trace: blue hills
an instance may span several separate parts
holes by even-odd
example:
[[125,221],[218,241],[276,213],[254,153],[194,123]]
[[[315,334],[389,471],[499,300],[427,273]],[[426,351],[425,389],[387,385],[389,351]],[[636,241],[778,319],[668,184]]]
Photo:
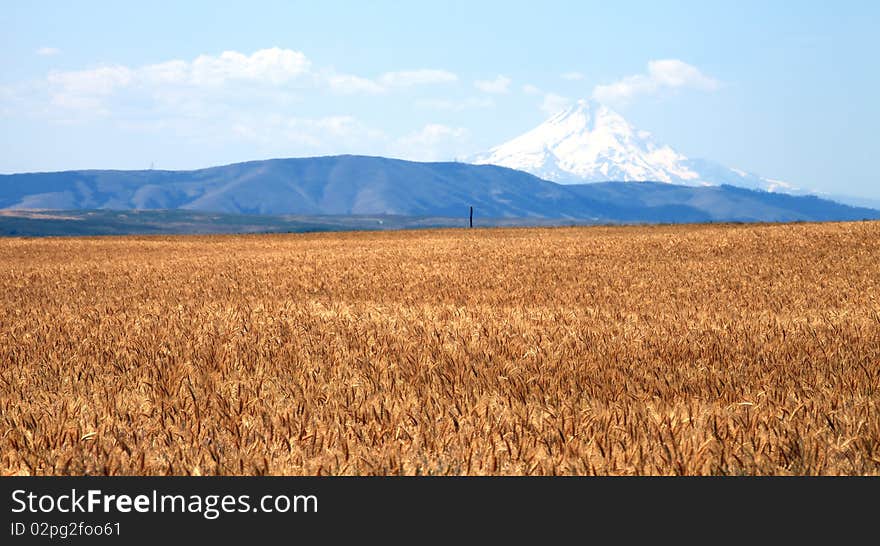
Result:
[[525,172],[497,166],[447,162],[424,163],[377,157],[343,155],[322,157],[262,160],[188,171],[144,170],[140,171],[90,170],[0,175],[0,208],[7,211],[0,219],[22,210],[95,210],[182,211],[257,216],[267,215],[332,216],[388,215],[398,217],[463,218],[472,205],[478,218],[505,219],[505,224],[542,224],[566,221],[585,223],[767,222],[813,221],[838,221],[880,219],[880,211],[850,206],[814,196],[790,195],[724,185],[695,187],[656,182],[606,182],[564,185],[543,180]]

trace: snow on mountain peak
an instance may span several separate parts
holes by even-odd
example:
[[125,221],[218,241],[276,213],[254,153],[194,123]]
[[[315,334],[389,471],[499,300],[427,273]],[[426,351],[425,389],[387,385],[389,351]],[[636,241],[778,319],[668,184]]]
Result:
[[497,165],[525,171],[544,179],[562,183],[579,183],[605,181],[653,181],[691,185],[707,185],[726,184],[771,190],[794,188],[779,181],[765,179],[703,160],[692,160],[668,146],[656,143],[649,132],[637,130],[622,116],[607,106],[592,100],[579,100],[533,129],[476,157],[472,163]]

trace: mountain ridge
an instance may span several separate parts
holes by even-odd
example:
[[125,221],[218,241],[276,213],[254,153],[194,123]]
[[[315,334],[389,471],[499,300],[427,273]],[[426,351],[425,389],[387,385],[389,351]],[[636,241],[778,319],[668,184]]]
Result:
[[727,185],[690,187],[662,182],[612,182],[578,185],[557,184],[520,171],[493,165],[473,165],[457,162],[416,162],[373,156],[342,155],[310,158],[285,158],[251,161],[188,171],[144,170],[140,171],[90,170],[0,175],[0,209],[101,210],[175,210],[260,215],[362,215],[380,214],[433,217],[462,217],[472,205],[478,216],[489,218],[576,219],[591,222],[675,222],[857,220],[880,217],[877,210],[852,207],[810,196],[796,196],[735,188]]

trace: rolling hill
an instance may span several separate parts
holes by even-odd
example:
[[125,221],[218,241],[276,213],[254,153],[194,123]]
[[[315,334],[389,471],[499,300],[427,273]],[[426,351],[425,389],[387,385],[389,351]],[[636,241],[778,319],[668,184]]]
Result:
[[263,160],[190,171],[126,171],[94,170],[0,175],[0,210],[142,210],[171,210],[232,215],[296,215],[300,217],[325,216],[378,215],[456,219],[464,217],[472,205],[478,218],[547,220],[576,221],[587,223],[622,223],[753,221],[816,221],[878,219],[880,214],[877,210],[848,206],[813,196],[791,195],[727,186],[686,186],[662,182],[610,182],[586,184],[556,184],[517,170],[491,165],[475,165],[453,162],[423,163],[377,157],[347,156]]

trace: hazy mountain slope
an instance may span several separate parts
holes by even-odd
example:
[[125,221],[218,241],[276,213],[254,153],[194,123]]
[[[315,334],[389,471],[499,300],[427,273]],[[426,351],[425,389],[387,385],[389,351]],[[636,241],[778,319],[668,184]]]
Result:
[[[373,157],[340,156],[307,159],[275,160],[252,166],[248,173],[192,202],[184,207],[199,210],[232,210],[247,211],[247,203],[262,203],[261,208],[249,212],[274,213],[366,214],[461,215],[470,205],[478,208],[483,215],[505,217],[551,216],[583,213],[584,202],[573,202],[570,195],[562,188],[524,173],[496,167],[481,168],[459,163],[420,163]],[[295,198],[277,196],[276,192],[294,194]],[[217,206],[231,203],[236,206]],[[252,183],[259,178],[261,184]]]
[[599,214],[598,205],[575,199],[560,186],[536,178],[529,174],[495,166],[476,166],[458,163],[420,163],[374,157],[350,156],[325,157],[258,161],[191,171],[80,171],[22,174],[0,176],[0,209],[184,209],[233,213],[278,214],[362,214],[459,215],[470,206],[478,207],[483,215],[503,217],[555,216]]
[[879,217],[878,211],[850,207],[812,197],[785,195],[724,186],[691,187],[657,182],[632,183],[620,182],[562,186],[523,172],[497,166],[456,163],[421,163],[376,157],[338,156],[257,161],[191,171],[78,171],[0,176],[0,209],[107,210],[182,210],[236,214],[321,216],[326,215],[389,215],[464,218],[472,205],[478,218],[575,219],[590,222],[664,222],[846,220]]
[[[627,203],[630,211],[651,210],[656,221],[684,221],[677,219],[679,214],[703,215],[704,219],[691,221],[762,221],[781,222],[806,220],[813,221],[880,219],[880,211],[841,204],[811,196],[799,196],[740,188],[727,185],[702,187],[692,187],[653,182],[647,182],[636,184],[624,182],[607,182],[576,185],[567,185],[566,189],[579,196],[606,203]],[[664,220],[659,217],[662,210],[668,210],[671,220]]]

